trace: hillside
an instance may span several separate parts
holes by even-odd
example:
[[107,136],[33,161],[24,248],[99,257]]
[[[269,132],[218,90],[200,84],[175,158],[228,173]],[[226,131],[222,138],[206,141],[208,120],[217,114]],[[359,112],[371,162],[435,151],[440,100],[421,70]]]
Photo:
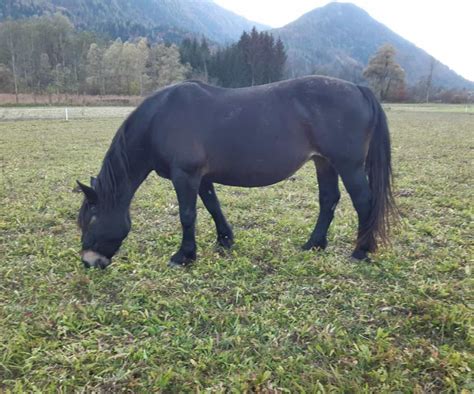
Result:
[[0,21],[7,18],[18,19],[33,16],[59,12],[67,16],[77,28],[106,34],[112,38],[120,37],[124,39],[137,36],[145,36],[155,39],[163,39],[169,41],[178,41],[189,32],[204,35],[215,42],[224,43],[237,40],[241,34],[243,30],[249,30],[254,26],[260,29],[266,29],[267,27],[244,18],[219,6],[210,0],[112,0],[108,1],[96,0],[6,0],[0,7]]
[[[408,84],[414,85],[427,76],[434,60],[433,86],[449,88],[463,88],[474,89],[474,83],[465,79],[434,59],[427,53],[374,19],[365,11],[351,3],[331,3],[323,7],[315,9],[282,28],[270,30],[272,34],[281,38],[285,44],[288,54],[288,68],[290,77],[316,73],[331,75],[362,83],[362,71],[378,48],[385,43],[391,43],[397,50],[398,61],[405,70]],[[220,45],[236,41],[244,30],[250,30],[254,25],[261,30],[267,29],[219,6],[211,0],[98,0],[5,0],[0,5],[0,21],[8,18],[17,19],[59,12],[67,16],[78,29],[100,32],[112,39],[119,37],[125,40],[143,35],[154,41],[178,42],[190,34],[203,35]]]
[[[362,71],[369,59],[383,43],[390,43],[397,49],[399,62],[405,70],[408,84],[412,85],[428,75],[432,59],[430,55],[374,19],[366,12],[360,8],[350,3],[331,3],[323,7],[318,8],[304,15],[295,21],[281,28],[271,30],[272,34],[280,37],[285,44],[288,52],[288,66],[291,77],[318,72],[332,75],[356,81],[361,79]],[[474,83],[465,79],[437,61],[433,76],[433,85],[454,88],[467,88],[474,89]]]

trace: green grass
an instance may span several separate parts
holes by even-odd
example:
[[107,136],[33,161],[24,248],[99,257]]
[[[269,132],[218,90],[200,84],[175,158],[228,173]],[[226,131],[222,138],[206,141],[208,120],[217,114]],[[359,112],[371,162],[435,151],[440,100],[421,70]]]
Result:
[[474,117],[467,114],[389,111],[393,142],[396,188],[403,221],[393,232],[393,247],[379,250],[372,264],[354,263],[348,259],[355,238],[356,216],[345,191],[329,235],[330,246],[325,253],[300,251],[312,229],[318,209],[314,169],[308,164],[292,179],[264,189],[217,188],[221,202],[236,235],[235,249],[222,256],[215,248],[214,224],[200,202],[198,216],[198,261],[187,270],[168,270],[166,263],[179,244],[181,237],[176,199],[169,182],[151,175],[137,194],[132,206],[133,230],[109,269],[84,271],[78,255],[80,237],[75,221],[82,196],[72,192],[76,179],[86,180],[96,172],[120,120],[10,122],[0,123],[1,182],[0,187],[0,391],[24,392],[120,392],[204,392],[252,391],[271,392],[469,392],[473,391],[473,237],[472,170]]

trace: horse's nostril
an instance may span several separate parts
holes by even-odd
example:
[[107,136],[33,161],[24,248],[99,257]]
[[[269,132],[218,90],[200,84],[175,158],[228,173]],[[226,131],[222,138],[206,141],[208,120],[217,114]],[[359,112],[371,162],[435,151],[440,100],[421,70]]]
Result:
[[83,253],[82,257],[82,261],[86,269],[87,268],[98,268],[105,269],[111,263],[111,259],[99,254],[99,253],[92,251],[87,251]]
[[101,259],[100,259],[96,262],[96,266],[97,266],[102,269],[105,269],[107,266],[108,265],[107,262]]

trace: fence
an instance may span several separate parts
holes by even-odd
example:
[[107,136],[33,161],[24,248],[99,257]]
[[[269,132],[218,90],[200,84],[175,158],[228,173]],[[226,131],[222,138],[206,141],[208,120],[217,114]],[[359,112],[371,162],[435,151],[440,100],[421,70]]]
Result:
[[431,103],[427,104],[423,103],[415,104],[411,103],[396,103],[394,104],[386,103],[382,105],[386,111],[416,112],[440,112],[461,113],[474,114],[474,105],[470,103],[464,104],[451,104]]
[[[0,107],[0,121],[33,120],[59,120],[88,119],[111,118],[120,118],[124,119],[133,111],[135,107],[129,106],[125,107],[111,106],[99,106],[95,107]],[[474,105],[433,104],[384,104],[385,111],[430,112],[452,112],[474,114]]]
[[125,118],[133,111],[135,107],[104,107],[99,107],[4,107],[0,107],[0,121],[27,120],[58,120],[87,119],[110,118]]

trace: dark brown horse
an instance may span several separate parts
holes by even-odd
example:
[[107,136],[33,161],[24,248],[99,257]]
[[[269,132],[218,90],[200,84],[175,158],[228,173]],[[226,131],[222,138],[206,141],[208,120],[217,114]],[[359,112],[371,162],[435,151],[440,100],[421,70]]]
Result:
[[215,221],[218,243],[227,249],[233,245],[233,233],[221,210],[213,184],[247,187],[262,187],[282,181],[294,173],[310,159],[315,162],[319,187],[320,212],[315,228],[303,249],[326,248],[327,232],[340,196],[337,182],[340,175],[360,219],[357,242],[352,257],[362,260],[377,248],[377,240],[385,240],[387,236],[388,215],[393,205],[391,189],[391,160],[390,139],[385,114],[370,89],[337,79],[313,76],[255,87],[232,89],[218,88],[194,80],[165,88],[148,98],[130,115],[117,132],[105,157],[100,173],[90,187],[80,184],[86,196],[78,217],[82,232],[82,259],[86,267],[107,267],[131,228],[129,208],[134,193],[152,170],[172,181],[176,191],[183,234],[181,247],[171,258],[171,265],[185,265],[196,258],[195,228],[197,195],[201,199]]

